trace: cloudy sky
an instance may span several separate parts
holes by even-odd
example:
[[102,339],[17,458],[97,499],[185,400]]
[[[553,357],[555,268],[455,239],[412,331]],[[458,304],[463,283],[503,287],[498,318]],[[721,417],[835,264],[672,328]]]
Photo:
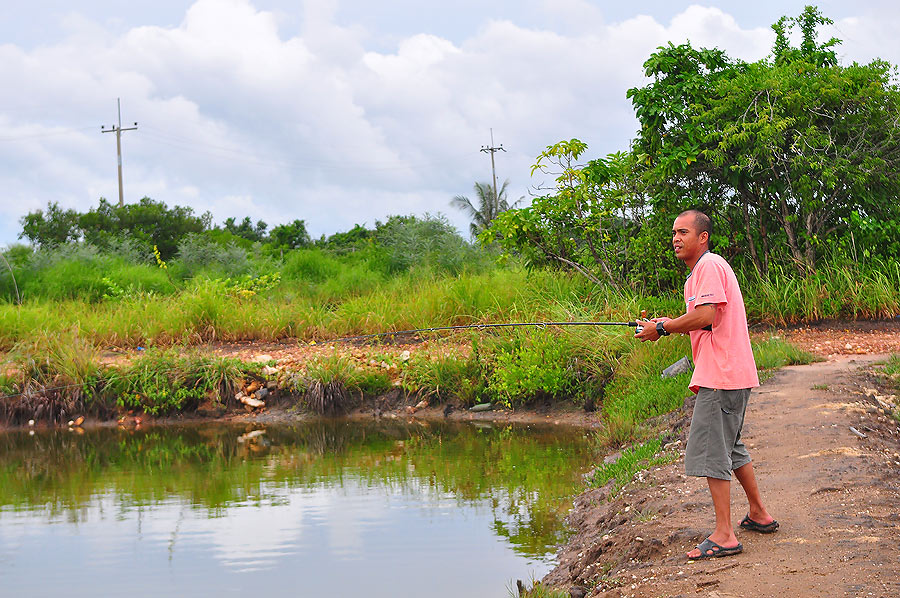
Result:
[[[506,151],[496,153],[498,179],[510,179],[510,198],[525,196],[540,180],[528,176],[536,154],[555,141],[576,137],[588,142],[590,158],[626,148],[637,126],[624,91],[642,83],[641,64],[656,47],[669,41],[724,48],[730,55],[751,61],[768,55],[773,38],[769,25],[783,14],[798,15],[806,2],[763,0],[748,2],[513,0],[439,2],[432,0],[219,0],[122,2],[118,0],[34,0],[26,4],[2,0],[0,30],[0,246],[16,242],[22,215],[53,202],[85,212],[101,198],[118,200],[115,136],[100,131],[116,122],[116,100],[121,97],[123,126],[139,126],[122,134],[125,202],[135,202],[143,196],[212,213],[217,224],[229,217],[262,219],[271,226],[303,218],[315,237],[398,214],[444,213],[463,231],[468,221],[448,204],[455,194],[471,195],[474,181],[490,181],[490,158],[479,149],[490,143],[490,130]],[[845,40],[838,52],[844,61],[883,58],[900,64],[900,8],[893,1],[819,2],[836,24],[830,34]]]

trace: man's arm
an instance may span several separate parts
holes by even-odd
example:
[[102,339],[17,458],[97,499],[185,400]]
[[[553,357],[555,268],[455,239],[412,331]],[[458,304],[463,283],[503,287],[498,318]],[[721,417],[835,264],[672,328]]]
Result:
[[660,321],[664,323],[665,330],[670,333],[685,333],[711,326],[714,320],[716,311],[716,304],[706,304],[697,306],[692,311],[673,319],[657,318],[651,321],[644,321],[638,320],[638,324],[645,328],[634,337],[642,341],[657,341],[660,337],[656,329],[656,322]]

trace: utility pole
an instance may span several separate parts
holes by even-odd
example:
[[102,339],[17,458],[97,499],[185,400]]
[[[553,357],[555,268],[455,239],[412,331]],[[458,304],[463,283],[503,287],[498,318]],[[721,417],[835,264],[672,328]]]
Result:
[[498,151],[507,151],[502,147],[502,143],[499,147],[494,147],[494,142],[492,128],[490,130],[491,138],[491,142],[490,146],[484,146],[479,150],[482,152],[489,152],[491,156],[492,171],[493,179],[493,186],[495,194],[495,201],[499,206],[499,201],[495,166],[494,153]]
[[101,125],[101,133],[116,132],[117,149],[118,175],[119,207],[124,207],[123,188],[122,165],[121,138],[121,133],[124,131],[137,130],[138,123],[134,121],[134,127],[122,128],[121,117],[121,107],[120,98],[117,98],[118,114],[118,125],[113,125],[111,129],[106,129],[104,125]]

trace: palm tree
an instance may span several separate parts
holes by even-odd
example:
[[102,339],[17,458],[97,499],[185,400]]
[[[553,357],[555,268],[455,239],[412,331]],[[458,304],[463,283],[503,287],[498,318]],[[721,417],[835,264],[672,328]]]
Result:
[[506,180],[498,191],[495,198],[494,187],[489,183],[475,183],[474,187],[478,202],[478,208],[475,207],[468,197],[461,195],[456,196],[451,200],[451,205],[468,213],[472,220],[470,231],[472,237],[476,237],[480,232],[488,228],[493,220],[501,213],[515,207],[519,202],[509,205],[506,199],[506,192],[510,180]]

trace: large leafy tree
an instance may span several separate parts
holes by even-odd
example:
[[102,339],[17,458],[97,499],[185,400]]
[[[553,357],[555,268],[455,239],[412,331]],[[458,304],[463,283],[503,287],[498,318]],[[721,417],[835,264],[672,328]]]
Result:
[[54,246],[80,239],[81,233],[78,222],[79,214],[73,209],[64,210],[55,202],[50,202],[45,210],[37,210],[29,213],[20,219],[23,229],[19,235],[19,239],[26,237],[32,244],[45,247]]
[[128,237],[136,239],[149,247],[155,245],[164,259],[169,259],[177,253],[178,242],[190,233],[201,233],[210,227],[212,216],[208,212],[200,216],[195,215],[191,207],[174,206],[170,208],[163,202],[144,197],[138,203],[121,206],[114,205],[101,197],[98,207],[79,216],[79,225],[85,240],[99,246],[107,245],[109,239]]
[[262,242],[267,240],[267,232],[268,224],[259,219],[254,226],[250,217],[246,216],[239,224],[234,217],[229,217],[224,221],[223,228],[230,233],[238,237],[254,242]]
[[474,187],[477,206],[467,196],[457,195],[451,201],[451,205],[465,212],[471,218],[470,231],[472,237],[476,237],[482,231],[488,229],[493,221],[502,213],[512,208],[507,200],[507,191],[509,183],[506,179],[495,195],[493,186],[489,183],[475,183]]
[[269,238],[274,247],[294,249],[308,247],[313,243],[306,228],[305,220],[298,219],[289,224],[278,225],[272,229]]
[[[717,213],[726,224],[727,246],[732,254],[746,256],[761,274],[766,272],[772,260],[793,264],[800,273],[814,269],[823,249],[838,236],[845,234],[852,219],[896,220],[900,214],[895,199],[900,191],[900,95],[892,77],[894,70],[885,61],[839,66],[834,47],[840,42],[834,38],[820,44],[816,29],[831,22],[814,7],[807,7],[798,18],[782,18],[773,26],[776,36],[772,57],[750,64],[732,61],[716,50],[695,50],[688,44],[662,48],[643,65],[652,83],[629,91],[641,126],[635,148],[645,153],[658,196],[668,198],[656,207],[667,208],[665,201],[698,204]],[[793,47],[788,36],[795,27],[800,29],[801,45]]]

